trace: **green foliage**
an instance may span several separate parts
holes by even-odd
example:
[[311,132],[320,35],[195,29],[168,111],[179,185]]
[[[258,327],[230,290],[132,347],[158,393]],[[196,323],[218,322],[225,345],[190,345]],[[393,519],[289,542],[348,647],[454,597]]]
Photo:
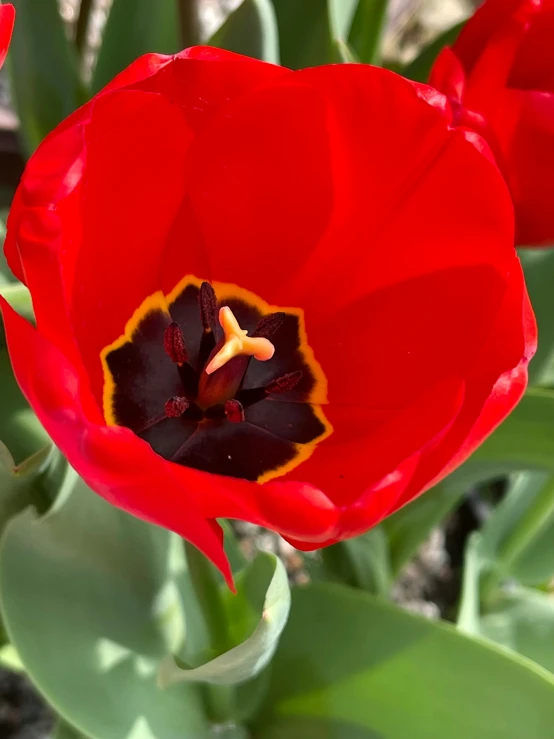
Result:
[[157,664],[167,654],[178,649],[186,633],[179,584],[186,575],[186,566],[179,543],[171,534],[125,514],[92,493],[70,471],[65,494],[45,517],[38,519],[30,509],[11,520],[4,535],[0,555],[0,587],[2,595],[2,616],[8,633],[33,681],[59,713],[79,730],[94,739],[118,739],[137,736],[173,739],[177,736],[206,737],[207,727],[197,687],[181,684],[161,693],[156,685]]
[[103,35],[102,42],[92,80],[92,92],[96,92],[106,85],[112,78],[138,57],[149,52],[172,54],[180,50],[178,0],[114,0],[111,8]]
[[246,55],[277,64],[279,63],[279,43],[276,16],[271,0],[243,0],[237,9],[229,15],[223,24],[212,36],[207,44]]
[[265,668],[275,651],[279,638],[287,620],[290,607],[290,592],[285,568],[278,558],[270,554],[260,554],[252,565],[248,567],[240,581],[237,595],[232,599],[240,601],[232,603],[232,609],[236,615],[238,609],[254,611],[257,624],[252,633],[241,643],[206,663],[194,668],[188,667],[180,661],[170,657],[162,663],[159,674],[160,684],[165,687],[181,681],[204,682],[225,685],[232,685],[253,678]]
[[254,731],[259,739],[301,739],[323,737],[348,739],[443,739],[446,733],[451,739],[519,739],[524,736],[539,739],[549,736],[554,716],[554,678],[547,672],[518,656],[505,654],[494,646],[466,636],[444,623],[428,621],[366,594],[338,586],[319,585],[294,591],[291,616],[273,664],[269,697]]
[[554,597],[550,594],[518,587],[502,595],[480,621],[481,633],[499,643],[529,658],[554,673]]
[[17,17],[8,59],[14,99],[21,124],[21,134],[26,151],[29,155],[54,127],[87,99],[87,93],[78,73],[78,62],[75,50],[67,38],[58,9],[57,0],[12,0],[17,12]]

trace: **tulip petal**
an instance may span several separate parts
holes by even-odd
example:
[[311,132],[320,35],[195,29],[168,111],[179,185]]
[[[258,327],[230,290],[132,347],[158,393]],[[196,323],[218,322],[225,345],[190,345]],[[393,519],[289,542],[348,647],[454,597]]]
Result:
[[4,299],[0,297],[0,306],[4,320],[9,351],[17,381],[53,441],[61,447],[72,465],[90,487],[115,505],[146,520],[163,526],[177,533],[193,543],[219,568],[232,588],[232,574],[223,549],[221,532],[217,524],[202,517],[172,478],[167,462],[153,453],[150,448],[130,431],[121,427],[104,427],[98,424],[99,419],[89,419],[83,411],[83,389],[73,368],[61,352],[31,325],[14,311]]
[[13,30],[15,18],[15,9],[13,5],[9,4],[2,4],[0,7],[0,68],[3,66],[9,47]]

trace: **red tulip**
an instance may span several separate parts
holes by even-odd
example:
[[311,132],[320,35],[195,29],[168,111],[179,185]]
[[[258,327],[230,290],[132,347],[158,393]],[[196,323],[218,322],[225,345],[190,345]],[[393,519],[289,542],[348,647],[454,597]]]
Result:
[[516,243],[520,245],[549,245],[554,243],[554,220],[552,175],[554,165],[554,0],[486,0],[466,25],[452,49],[446,48],[437,59],[431,74],[430,83],[449,97],[460,125],[475,129],[486,138],[494,152],[510,188],[516,212]]
[[15,10],[13,5],[9,4],[0,4],[0,68],[3,66],[9,47],[15,19]]
[[449,106],[431,107],[425,98],[437,94],[383,69],[359,65],[330,66],[295,72],[211,48],[191,48],[174,57],[151,55],[139,59],[90,102],[60,125],[30,159],[10,213],[5,252],[14,273],[30,287],[37,320],[36,329],[3,304],[9,348],[16,377],[46,429],[89,485],[110,502],[192,540],[230,578],[216,517],[242,518],[278,531],[302,549],[313,549],[361,533],[409,501],[464,460],[516,404],[526,385],[526,365],[534,350],[535,327],[513,241],[512,205],[501,175],[464,132],[450,127]]

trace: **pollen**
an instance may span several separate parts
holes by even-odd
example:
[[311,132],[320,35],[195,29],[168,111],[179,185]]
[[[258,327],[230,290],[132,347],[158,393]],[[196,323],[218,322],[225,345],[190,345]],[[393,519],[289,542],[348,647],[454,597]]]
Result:
[[266,337],[251,337],[247,335],[247,331],[242,329],[232,311],[227,305],[219,310],[219,321],[224,333],[224,342],[221,348],[208,364],[205,370],[206,374],[210,375],[223,366],[233,358],[239,356],[251,356],[260,361],[267,361],[273,357],[275,350],[274,346]]

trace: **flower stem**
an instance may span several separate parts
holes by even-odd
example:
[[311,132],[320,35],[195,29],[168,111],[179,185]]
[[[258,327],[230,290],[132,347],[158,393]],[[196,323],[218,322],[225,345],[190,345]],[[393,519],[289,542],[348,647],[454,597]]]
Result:
[[554,475],[546,480],[542,490],[503,543],[497,553],[495,570],[483,579],[481,590],[481,599],[484,604],[489,602],[499,582],[521,555],[543,532],[551,522],[554,515]]
[[81,0],[79,10],[78,20],[77,20],[75,36],[75,44],[80,55],[82,56],[85,46],[92,8],[95,0]]
[[[229,650],[233,646],[228,628],[227,615],[219,580],[215,568],[203,554],[195,547],[185,540],[184,544],[190,579],[203,616],[204,622],[209,638],[211,659]],[[221,727],[228,726],[235,726],[234,722],[236,710],[235,699],[235,693],[232,686],[212,684],[207,684],[202,686],[207,713],[211,721]]]
[[195,45],[200,42],[201,32],[200,15],[199,10],[200,4],[199,0],[179,0],[178,4],[179,10],[179,15],[181,38],[181,42],[184,49]]
[[230,638],[223,598],[216,570],[206,557],[193,545],[185,541],[185,550],[190,578],[203,615],[210,642],[211,649],[215,656],[221,654],[231,648]]

